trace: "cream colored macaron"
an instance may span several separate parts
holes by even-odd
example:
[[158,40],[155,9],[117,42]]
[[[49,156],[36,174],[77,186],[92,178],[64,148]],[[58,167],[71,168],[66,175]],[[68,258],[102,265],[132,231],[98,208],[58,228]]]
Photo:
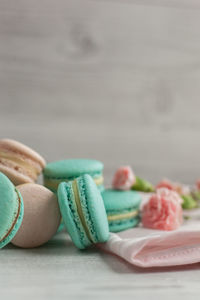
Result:
[[20,228],[15,236],[11,243],[19,247],[26,248],[32,248],[40,246],[50,240],[57,230],[59,226],[61,217],[57,198],[54,193],[53,193],[42,185],[32,183],[28,183],[17,186],[17,190],[21,193],[23,199],[24,205],[24,215],[22,223]]
[[35,151],[23,144],[17,141],[9,139],[0,139],[0,172],[4,173],[13,183],[14,185],[18,185],[26,183],[35,183],[39,175],[42,171],[46,164],[45,160]]

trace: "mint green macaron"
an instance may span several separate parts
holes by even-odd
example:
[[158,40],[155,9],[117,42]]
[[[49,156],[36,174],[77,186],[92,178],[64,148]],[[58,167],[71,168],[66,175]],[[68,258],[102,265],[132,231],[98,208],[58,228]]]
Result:
[[141,202],[141,196],[135,191],[122,191],[111,189],[107,189],[102,192],[102,196],[104,203],[107,215],[109,226],[109,230],[112,232],[117,232],[125,230],[134,227],[138,224],[140,220],[139,213],[139,209]]
[[75,179],[76,178],[85,174],[89,174],[92,177],[100,191],[104,190],[103,182],[103,165],[100,161],[88,159],[66,159],[68,160],[63,160],[52,162],[47,164],[43,171],[44,184],[47,188],[56,193],[58,187],[60,183],[64,181],[67,182]]
[[106,242],[109,238],[109,234],[108,223],[105,209],[102,197],[94,181],[90,175],[87,174],[67,183],[63,182],[59,185],[58,190],[58,199],[61,212],[67,230],[77,248],[84,249],[93,244]]
[[24,211],[23,200],[21,195],[8,178],[2,173],[0,173],[0,248],[3,248],[5,246],[13,239],[20,227],[23,219]]

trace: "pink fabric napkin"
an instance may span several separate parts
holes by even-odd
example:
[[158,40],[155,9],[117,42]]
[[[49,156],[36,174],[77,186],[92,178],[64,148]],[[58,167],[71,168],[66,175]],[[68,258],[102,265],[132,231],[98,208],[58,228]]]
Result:
[[141,267],[153,267],[172,266],[190,264],[200,262],[200,209],[196,209],[185,214],[189,217],[178,230],[169,232],[156,230],[147,229],[142,227],[138,227],[115,234],[111,232],[109,241],[107,243],[99,245],[100,248],[111,253],[119,256],[134,265]]

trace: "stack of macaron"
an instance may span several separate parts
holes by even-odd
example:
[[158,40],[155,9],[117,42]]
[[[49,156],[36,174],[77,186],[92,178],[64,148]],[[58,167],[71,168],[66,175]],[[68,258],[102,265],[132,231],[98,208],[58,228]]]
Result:
[[[38,247],[45,243],[53,237],[57,231],[62,221],[67,231],[77,248],[84,249],[91,245],[106,242],[109,238],[109,232],[117,232],[135,227],[140,223],[140,216],[141,196],[137,191],[147,192],[151,193],[155,191],[155,187],[147,181],[135,176],[130,167],[122,167],[118,169],[114,176],[112,184],[112,188],[105,189],[104,185],[103,170],[103,164],[97,160],[81,159],[70,159],[57,161],[46,164],[45,159],[35,151],[28,147],[16,141],[9,139],[2,139],[0,142],[0,248],[2,248],[10,242],[16,246],[24,248]],[[42,172],[44,185],[37,184],[38,177]]]
[[112,232],[117,232],[131,228],[135,227],[140,222],[139,212],[141,201],[141,197],[138,192],[132,191],[124,191],[113,189],[107,189],[102,192],[102,195],[105,207],[107,213],[107,217],[109,225],[109,230]]
[[[45,243],[52,238],[57,231],[62,217],[67,230],[71,236],[74,243],[78,248],[83,249],[93,244],[102,243],[107,241],[109,237],[109,231],[107,217],[102,197],[100,191],[104,190],[103,179],[103,164],[95,160],[81,159],[67,160],[46,164],[45,160],[36,152],[30,148],[16,141],[9,139],[2,139],[0,142],[0,248],[2,248],[10,242],[16,246],[24,248],[28,248],[37,247]],[[44,186],[36,183],[38,177],[43,171]]]
[[83,159],[67,159],[69,160],[64,160],[53,162],[47,164],[43,171],[44,183],[45,186],[56,194],[58,187],[61,182],[68,182],[73,180],[85,174],[89,174],[93,179],[97,186],[100,191],[104,190],[104,186],[103,184],[104,180],[103,175],[103,164],[99,161],[95,160]]
[[30,248],[39,246],[45,243],[55,234],[60,223],[61,216],[57,198],[50,190],[41,185],[35,183],[39,175],[42,171],[46,164],[45,160],[36,152],[30,148],[16,141],[8,139],[2,139],[0,142],[0,248],[2,248],[10,242],[17,246],[25,248]]

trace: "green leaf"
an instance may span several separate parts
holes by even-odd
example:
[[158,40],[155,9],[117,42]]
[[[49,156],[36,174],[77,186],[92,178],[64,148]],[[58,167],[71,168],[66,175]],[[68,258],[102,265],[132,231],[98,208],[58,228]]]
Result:
[[152,184],[145,180],[136,176],[136,181],[134,185],[132,186],[132,190],[140,191],[145,192],[154,192],[155,190],[154,186]]
[[182,208],[185,209],[192,209],[197,207],[197,203],[191,195],[183,195],[181,196],[184,201],[182,204]]

